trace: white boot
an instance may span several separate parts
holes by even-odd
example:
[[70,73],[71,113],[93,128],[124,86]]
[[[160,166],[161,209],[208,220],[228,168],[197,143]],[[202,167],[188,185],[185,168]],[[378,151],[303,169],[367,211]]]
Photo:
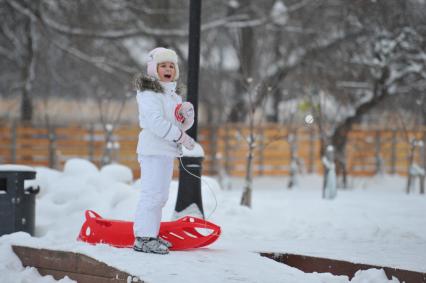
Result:
[[133,248],[136,251],[148,253],[162,254],[166,254],[170,252],[167,246],[161,242],[158,238],[146,237],[136,237],[135,242]]
[[167,248],[171,248],[172,246],[172,244],[168,241],[164,239],[159,236],[158,238],[159,242],[166,246]]

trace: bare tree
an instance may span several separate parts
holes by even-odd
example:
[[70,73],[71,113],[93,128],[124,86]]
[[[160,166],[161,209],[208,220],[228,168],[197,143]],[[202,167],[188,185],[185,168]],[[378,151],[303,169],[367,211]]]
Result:
[[253,171],[254,151],[256,148],[259,137],[256,133],[256,129],[258,128],[260,122],[262,122],[262,118],[258,118],[257,122],[255,116],[258,105],[254,105],[255,98],[260,95],[261,92],[265,91],[269,91],[272,89],[264,85],[260,82],[253,82],[253,78],[247,78],[246,84],[247,90],[248,101],[249,109],[249,113],[247,113],[248,123],[248,133],[246,137],[240,130],[239,133],[247,143],[248,149],[246,160],[245,183],[241,200],[240,204],[244,206],[251,207],[252,203],[252,193]]
[[106,89],[101,86],[98,86],[96,95],[96,102],[98,107],[99,121],[102,126],[104,133],[105,140],[105,144],[101,161],[101,165],[109,164],[113,162],[117,162],[118,157],[116,154],[120,147],[120,143],[116,139],[113,132],[117,129],[124,107],[129,100],[132,96],[132,92],[127,92],[126,94],[122,95],[122,97],[119,101]]
[[[40,39],[39,28],[35,20],[30,14],[27,9],[18,4],[13,1],[8,1],[4,0],[0,2],[3,11],[4,21],[1,25],[1,34],[4,39],[4,43],[0,48],[5,56],[13,63],[14,63],[19,71],[18,82],[17,88],[20,90],[21,96],[20,119],[24,122],[31,122],[33,115],[32,97],[31,94],[33,89],[34,81],[36,77],[37,47]],[[38,11],[40,3],[32,3],[32,9]]]
[[257,97],[261,95],[265,96],[264,92],[271,94],[273,91],[273,87],[266,84],[262,81],[254,81],[253,78],[247,78],[245,85],[247,90],[247,104],[249,107],[249,113],[247,113],[247,118],[246,122],[248,126],[248,131],[245,135],[242,130],[238,129],[239,134],[246,143],[248,148],[246,160],[245,178],[245,182],[240,204],[251,208],[252,204],[253,178],[253,171],[255,155],[255,150],[261,145],[263,150],[273,142],[284,139],[289,139],[289,133],[281,134],[280,133],[275,136],[267,138],[267,137],[259,133],[260,125],[265,122],[265,109],[264,105],[255,104]]
[[[395,105],[394,106],[394,113],[396,114],[398,123],[403,132],[403,139],[405,143],[409,145],[409,149],[407,153],[407,174],[406,193],[409,194],[413,189],[415,182],[417,177],[419,181],[420,193],[424,194],[425,188],[424,190],[425,174],[425,168],[420,165],[422,158],[422,154],[424,157],[424,144],[422,139],[425,136],[421,137],[411,135],[414,131],[419,128],[419,117],[415,116],[414,119],[411,119],[402,113],[401,109]],[[417,107],[421,105],[421,101],[425,98],[423,94],[422,97],[417,100]],[[401,102],[401,99],[397,100],[395,98],[394,103],[395,104]]]

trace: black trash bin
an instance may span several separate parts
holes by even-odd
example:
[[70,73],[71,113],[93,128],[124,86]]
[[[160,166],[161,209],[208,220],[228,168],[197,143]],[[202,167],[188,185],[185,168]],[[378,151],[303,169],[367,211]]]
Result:
[[39,191],[39,188],[30,187],[25,189],[24,185],[24,181],[30,179],[35,179],[36,171],[32,168],[28,166],[18,165],[0,165],[0,236],[19,231],[27,232],[32,235],[34,235],[35,223],[35,199],[36,195]]

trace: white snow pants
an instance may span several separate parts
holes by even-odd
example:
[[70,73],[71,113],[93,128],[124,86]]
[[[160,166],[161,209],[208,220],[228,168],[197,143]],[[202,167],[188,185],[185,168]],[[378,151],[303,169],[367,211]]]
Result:
[[159,230],[162,214],[162,209],[165,205],[167,201],[169,193],[169,187],[172,179],[173,171],[173,164],[174,158],[167,156],[159,156],[139,155],[138,160],[140,164],[141,172],[141,191],[139,201],[137,206],[134,224],[134,234],[138,237],[157,237]]

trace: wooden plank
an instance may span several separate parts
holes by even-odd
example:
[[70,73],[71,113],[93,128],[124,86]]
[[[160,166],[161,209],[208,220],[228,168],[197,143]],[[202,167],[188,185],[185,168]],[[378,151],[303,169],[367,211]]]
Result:
[[24,146],[31,147],[48,147],[50,142],[49,141],[47,138],[43,139],[39,138],[27,138],[21,139],[17,138],[19,139],[16,143],[16,146],[17,148],[22,147],[26,147]]
[[263,162],[264,166],[277,166],[284,165],[288,166],[290,162],[290,159],[283,159],[279,158],[275,159],[268,158]]
[[279,169],[265,169],[262,171],[263,175],[272,176],[285,176],[289,175],[289,170]]
[[119,141],[121,147],[126,146],[133,146],[137,145],[138,141],[137,138],[134,138],[130,140],[118,140],[118,143]]
[[357,169],[359,170],[353,169],[352,168],[351,175],[356,176],[374,176],[375,174],[374,168],[375,169],[374,167],[373,169],[367,170],[363,170]]
[[[267,145],[264,149],[264,151],[268,152],[281,151],[289,151],[290,147],[290,145],[286,142],[280,141],[276,141]],[[268,142],[267,140],[266,143]]]
[[79,139],[58,139],[56,142],[57,147],[79,147],[81,146],[88,147],[89,143],[91,143],[87,140]]
[[65,277],[66,276],[75,281],[79,283],[122,283],[133,282],[126,279],[124,279],[108,278],[90,275],[71,272],[69,271],[64,271],[48,269],[38,267],[37,269],[40,274],[44,276],[51,275],[54,279],[59,280]]
[[139,133],[140,133],[140,129],[135,127],[133,128],[119,128],[116,130],[114,132],[115,135],[126,137],[138,137]]
[[313,272],[326,273],[330,273],[334,275],[344,275],[352,279],[357,271],[361,270],[365,270],[373,268],[378,269],[383,269],[389,280],[396,276],[400,282],[411,283],[426,283],[426,273],[382,266],[373,265],[349,262],[349,261],[338,260],[327,258],[316,257],[293,254],[281,253],[267,253],[263,252],[259,255],[272,259],[276,261],[298,269],[304,272],[313,273]]
[[81,155],[85,156],[89,154],[88,148],[82,147],[74,147],[72,148],[57,148],[57,153],[60,155]]
[[[24,159],[23,159],[16,159],[14,163],[16,164],[32,166],[41,166],[48,167],[49,163],[48,160],[43,161],[43,160]],[[12,160],[10,160],[9,163],[12,163]]]
[[266,161],[267,163],[269,159],[275,159],[290,160],[291,156],[289,149],[288,151],[281,152],[283,151],[276,152],[272,152],[268,151],[264,152],[265,163]]
[[141,280],[133,276],[83,254],[63,251],[59,251],[43,249],[39,249],[21,246],[12,246],[13,251],[20,259],[24,266],[31,266],[37,268],[42,275],[51,275],[57,280],[62,279],[65,275],[74,280],[80,283],[105,282],[135,282],[144,283]]
[[47,147],[45,148],[39,148],[35,147],[37,148],[17,148],[16,150],[16,154],[17,156],[28,155],[34,156],[37,155],[41,155],[46,157],[47,158],[49,153],[49,149]]
[[20,136],[38,136],[42,135],[47,136],[48,132],[49,131],[45,128],[32,128],[24,127],[26,128],[18,127],[17,130],[17,135]]
[[228,174],[234,177],[243,177],[245,176],[245,172],[243,171],[230,170],[229,169]]

